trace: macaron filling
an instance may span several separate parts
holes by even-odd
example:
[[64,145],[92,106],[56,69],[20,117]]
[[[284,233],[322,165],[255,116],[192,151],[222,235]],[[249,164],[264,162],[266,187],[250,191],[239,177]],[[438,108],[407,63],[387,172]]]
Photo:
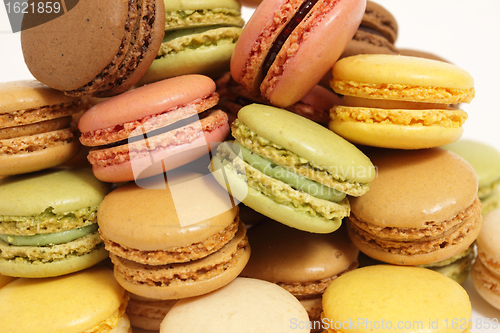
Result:
[[206,9],[188,10],[188,9],[169,12],[167,10],[165,17],[165,31],[169,31],[175,29],[179,29],[187,27],[202,26],[218,24],[222,24],[238,26],[242,27],[244,23],[239,10],[227,8],[216,8],[212,9]]
[[342,201],[346,196],[346,194],[337,190],[301,176],[282,167],[238,144],[237,145],[241,152],[243,160],[258,170],[271,177],[279,180],[293,187],[294,189],[305,192],[311,195],[321,199],[337,202]]
[[296,12],[292,19],[288,22],[283,30],[278,35],[263,62],[262,69],[263,74],[262,77],[265,77],[283,46],[290,35],[294,30],[304,19],[319,0],[305,0],[301,5]]
[[10,235],[0,234],[0,239],[7,243],[11,245],[20,246],[41,246],[54,245],[66,243],[82,237],[86,235],[94,232],[98,230],[98,225],[95,223],[90,225],[78,228],[54,233],[42,234],[38,234],[30,236]]

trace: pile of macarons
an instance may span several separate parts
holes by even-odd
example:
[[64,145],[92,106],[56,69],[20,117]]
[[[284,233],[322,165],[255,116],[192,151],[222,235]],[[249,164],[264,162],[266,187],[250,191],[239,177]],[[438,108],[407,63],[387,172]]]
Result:
[[[117,1],[81,0],[60,18],[39,25],[37,12],[24,15],[21,39],[24,61],[36,80],[0,83],[0,332],[289,332],[362,333],[380,329],[397,332],[470,332],[471,302],[462,284],[470,275],[478,294],[500,310],[500,250],[497,236],[500,231],[500,152],[485,144],[460,139],[468,113],[460,108],[475,97],[474,80],[466,70],[428,53],[396,48],[398,25],[390,11],[375,2],[363,0],[178,0],[141,0]],[[249,21],[243,22],[241,6],[255,9]],[[422,323],[423,327],[394,327],[400,323]]]

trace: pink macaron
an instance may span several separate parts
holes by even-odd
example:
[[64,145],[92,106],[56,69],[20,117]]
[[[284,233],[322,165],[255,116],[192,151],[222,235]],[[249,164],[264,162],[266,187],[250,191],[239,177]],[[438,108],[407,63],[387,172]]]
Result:
[[228,119],[226,113],[213,108],[219,99],[213,79],[200,75],[185,75],[153,83],[121,94],[96,105],[87,111],[80,119],[78,126],[82,134],[80,140],[83,145],[93,147],[89,152],[88,159],[97,178],[107,182],[120,182],[140,179],[156,175],[184,165],[206,154],[217,143],[223,141],[229,132]]
[[252,91],[258,91],[275,106],[286,107],[298,101],[317,84],[326,72],[332,67],[354,35],[363,17],[367,0],[264,0],[256,10],[246,25],[236,45],[231,62],[231,75],[236,81]]

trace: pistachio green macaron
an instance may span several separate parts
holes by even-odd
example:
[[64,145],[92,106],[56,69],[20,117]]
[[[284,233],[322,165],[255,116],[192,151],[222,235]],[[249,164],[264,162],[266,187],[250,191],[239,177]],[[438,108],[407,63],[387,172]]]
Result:
[[154,61],[137,85],[141,85],[176,76],[187,74],[202,74],[214,77],[218,77],[229,70],[229,64],[236,42],[239,38],[244,24],[240,10],[241,6],[237,0],[164,0],[165,10],[165,34],[162,44]]
[[232,125],[232,134],[236,141],[232,143],[227,142],[220,145],[211,165],[213,174],[219,183],[244,204],[262,214],[291,227],[310,232],[323,233],[333,232],[340,227],[342,218],[349,215],[350,209],[346,194],[359,197],[369,189],[369,183],[375,178],[375,170],[370,160],[352,144],[320,125],[286,110],[264,105],[252,104],[241,109],[238,114],[238,118]]
[[478,178],[478,196],[482,204],[482,211],[483,215],[499,206],[500,198],[499,188],[500,184],[500,152],[490,145],[476,141],[463,139],[451,144],[443,146],[443,148],[450,150],[462,157],[473,167],[477,174]]
[[21,176],[6,177],[0,180],[0,273],[8,276],[25,277],[46,277],[57,276],[81,270],[91,266],[107,257],[107,252],[97,230],[97,207],[109,190],[109,185],[101,182],[94,177],[90,169],[50,169]]

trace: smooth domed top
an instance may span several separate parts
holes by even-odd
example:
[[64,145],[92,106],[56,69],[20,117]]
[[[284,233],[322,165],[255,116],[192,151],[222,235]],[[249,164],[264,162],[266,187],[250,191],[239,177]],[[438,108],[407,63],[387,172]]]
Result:
[[310,120],[288,111],[265,105],[253,104],[243,107],[238,114],[238,119],[260,136],[280,146],[313,163],[317,166],[322,167],[337,177],[352,181],[363,183],[368,183],[372,181],[375,175],[375,171],[368,157],[352,144],[328,129]]
[[377,176],[370,186],[370,190],[363,196],[355,198],[350,198],[351,212],[359,220],[379,226],[392,227],[423,228],[427,222],[442,222],[453,217],[471,205],[477,196],[478,181],[474,169],[462,158],[455,153],[439,148],[415,150],[405,151],[401,150],[375,149],[368,153],[377,169]]
[[46,106],[52,106],[70,102],[74,102],[79,100],[79,98],[71,97],[66,96],[63,92],[53,89],[35,80],[23,80],[19,81],[5,82],[0,83],[0,114],[11,113],[15,111],[34,109]]
[[136,183],[131,182],[111,192],[100,205],[98,211],[98,219],[101,232],[109,239],[123,246],[146,251],[160,250],[175,247],[186,246],[203,241],[228,227],[235,219],[238,210],[237,205],[233,207],[229,194],[209,175],[170,171],[166,182],[158,176],[149,183],[143,182],[140,188]]
[[[376,265],[357,269],[347,273],[334,280],[328,287],[323,295],[323,310],[329,324],[355,322],[354,326],[347,324],[339,330],[343,333],[364,333],[380,331],[387,332],[410,333],[463,333],[468,332],[468,327],[471,316],[471,304],[466,291],[457,283],[444,275],[428,269],[416,267],[383,265]],[[364,324],[359,322],[364,319]]]
[[413,86],[436,87],[463,89],[469,89],[474,87],[474,81],[471,75],[463,69],[455,65],[448,63],[429,59],[414,57],[397,55],[377,54],[363,54],[344,58],[338,61],[333,68],[333,75],[335,79],[348,80],[363,83],[384,83],[401,84]]
[[31,216],[43,213],[47,208],[52,207],[52,213],[64,213],[99,205],[110,189],[110,185],[99,181],[92,173],[91,169],[50,169],[34,173],[8,177],[0,179],[0,215],[9,216]]
[[141,119],[147,116],[159,114],[178,107],[182,107],[189,103],[201,98],[205,98],[213,94],[216,88],[214,81],[206,76],[193,74],[181,76],[160,81],[131,90],[104,101],[96,105],[83,114],[79,121],[78,127],[82,133],[106,128]]
[[90,329],[109,318],[115,313],[124,301],[125,290],[115,281],[112,271],[106,268],[96,266],[89,269],[60,277],[37,279],[20,278],[10,283],[0,290],[0,303],[9,305],[3,306],[0,312],[0,332],[21,333],[31,332],[44,333],[79,333]]
[[334,277],[346,270],[357,258],[359,251],[350,241],[344,228],[328,234],[319,234],[306,232],[291,228],[279,223],[270,220],[248,229],[248,236],[252,252],[250,259],[241,276],[256,278],[272,282],[295,283],[313,282]]

